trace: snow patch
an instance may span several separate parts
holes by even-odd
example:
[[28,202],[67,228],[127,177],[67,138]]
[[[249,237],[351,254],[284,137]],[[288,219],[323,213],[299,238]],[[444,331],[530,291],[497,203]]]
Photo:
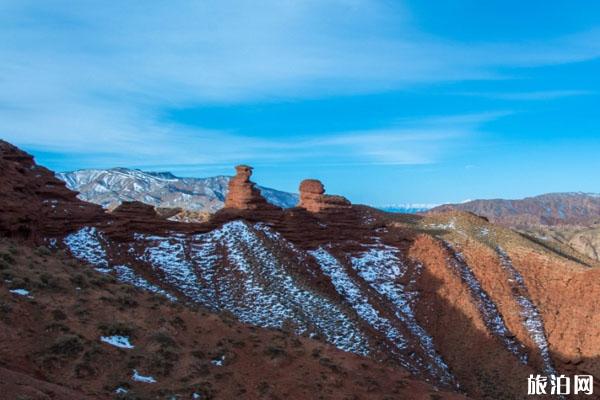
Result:
[[166,282],[174,286],[185,295],[192,300],[199,303],[207,303],[207,300],[200,289],[201,286],[194,271],[194,266],[187,257],[185,248],[186,242],[183,238],[175,237],[164,237],[156,236],[136,235],[137,241],[144,241],[144,252],[141,260],[150,264],[155,269],[161,272]]
[[221,355],[220,357],[215,358],[211,360],[211,364],[215,365],[220,367],[224,365],[225,357],[225,355]]
[[21,296],[29,296],[30,294],[30,292],[28,290],[20,288],[16,289],[13,289],[9,291],[12,293]]
[[108,268],[109,266],[106,252],[101,242],[105,240],[102,235],[95,227],[85,227],[74,233],[69,235],[64,238],[64,243],[75,257],[99,268]]
[[130,342],[130,341],[129,337],[125,336],[118,335],[114,335],[112,336],[103,336],[99,339],[103,342],[119,348],[128,349],[133,349],[134,347]]
[[429,228],[443,230],[455,230],[456,228],[456,220],[455,218],[451,218],[448,223],[442,224],[431,224],[425,225]]
[[150,383],[156,383],[156,380],[151,376],[146,376],[140,375],[136,369],[134,369],[133,372],[132,379],[137,382]]

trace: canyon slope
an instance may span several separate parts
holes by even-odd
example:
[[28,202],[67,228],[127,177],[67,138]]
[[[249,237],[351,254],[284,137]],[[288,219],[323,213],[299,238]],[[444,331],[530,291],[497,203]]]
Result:
[[[4,330],[11,338],[2,340],[0,373],[23,375],[100,399],[121,388],[150,398],[174,392],[192,396],[199,389],[217,398],[245,397],[302,399],[311,391],[321,398],[425,398],[527,399],[527,377],[531,374],[594,375],[596,383],[600,377],[600,308],[600,266],[592,260],[561,251],[467,212],[452,211],[423,215],[395,214],[352,204],[344,197],[327,194],[323,183],[310,179],[299,184],[299,207],[284,209],[268,203],[251,179],[252,168],[239,165],[224,207],[202,223],[180,223],[160,217],[152,207],[139,202],[125,202],[111,213],[80,200],[46,169],[36,165],[31,157],[7,143],[0,143],[2,176],[0,233],[5,239],[7,269],[0,284]],[[114,350],[122,356],[101,369],[92,351],[100,337],[128,336],[142,353]],[[16,242],[42,252],[41,261],[18,247],[14,256],[9,248]],[[25,341],[29,354],[16,360],[13,353]],[[50,291],[52,276],[59,276],[60,295]],[[105,324],[126,321],[135,327],[127,330]],[[53,312],[57,300],[67,305],[62,314]],[[50,358],[52,369],[31,360]],[[193,362],[199,373],[185,375]],[[169,338],[154,336],[165,331]],[[55,328],[47,319],[57,319]],[[41,278],[46,267],[50,276]]]

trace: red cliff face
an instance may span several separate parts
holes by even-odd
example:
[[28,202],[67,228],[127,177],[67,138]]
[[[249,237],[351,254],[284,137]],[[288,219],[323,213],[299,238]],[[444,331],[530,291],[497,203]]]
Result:
[[255,183],[250,181],[250,177],[252,173],[253,168],[246,165],[238,165],[236,168],[237,175],[231,179],[229,183],[229,189],[225,203],[225,208],[245,210],[268,209],[277,209],[278,207],[270,205],[255,186]]
[[342,196],[324,194],[325,190],[323,185],[319,180],[313,179],[307,179],[302,181],[299,188],[300,192],[300,201],[298,206],[312,212],[318,212],[332,208],[347,208],[351,206],[351,204],[347,199]]
[[100,206],[84,202],[78,199],[75,192],[70,191],[65,187],[65,183],[56,178],[53,172],[35,164],[33,157],[7,142],[0,140],[0,203],[2,212],[0,214],[0,233],[6,236],[32,239],[36,236],[53,235],[63,233],[83,223],[88,223],[102,219],[104,212]]
[[137,201],[127,201],[122,203],[112,211],[112,215],[118,216],[122,216],[134,220],[157,219],[159,216],[153,206]]

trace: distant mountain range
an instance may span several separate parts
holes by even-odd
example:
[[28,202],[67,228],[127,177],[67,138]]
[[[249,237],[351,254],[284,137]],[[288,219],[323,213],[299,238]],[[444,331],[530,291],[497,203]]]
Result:
[[[119,168],[109,169],[85,169],[69,172],[63,172],[55,174],[58,178],[66,182],[68,188],[79,193],[78,198],[103,206],[110,209],[117,207],[122,201],[139,201],[156,207],[175,208],[181,208],[185,210],[215,212],[223,207],[230,177],[226,176],[219,176],[203,178],[178,177],[169,172],[147,172],[135,169]],[[298,202],[298,195],[263,187],[259,187],[262,194],[270,203],[285,208],[294,207]]]
[[552,193],[518,200],[476,200],[458,204],[448,204],[433,208],[428,213],[434,213],[452,210],[468,211],[487,218],[492,222],[515,229],[547,246],[551,246],[556,244],[565,245],[578,252],[596,261],[600,261],[600,195],[587,193]]
[[492,222],[515,228],[529,228],[533,226],[544,226],[575,225],[588,226],[600,222],[600,195],[596,194],[573,192],[575,193],[552,193],[516,200],[495,199],[489,200],[475,200],[457,204],[448,204],[433,208],[429,212],[436,212],[452,210],[468,211],[487,218]]
[[407,204],[397,204],[377,206],[378,209],[388,212],[400,213],[413,214],[427,211],[440,205],[438,204],[416,203],[409,203]]

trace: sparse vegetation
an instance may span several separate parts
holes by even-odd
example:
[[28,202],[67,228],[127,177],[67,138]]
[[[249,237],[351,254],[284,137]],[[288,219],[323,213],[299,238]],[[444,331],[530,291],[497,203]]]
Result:
[[118,335],[131,337],[135,337],[136,326],[129,322],[121,321],[115,321],[117,322],[103,323],[98,326],[98,327],[102,334],[106,336]]
[[48,273],[44,272],[40,274],[39,279],[37,286],[42,289],[51,290],[59,290],[61,289],[60,280],[55,277],[54,277]]
[[165,348],[161,348],[157,351],[152,353],[149,360],[148,365],[149,371],[159,376],[169,376],[179,358],[179,354],[171,349]]
[[12,307],[10,303],[0,300],[0,317],[1,319],[5,319],[8,317],[12,310]]
[[52,254],[50,250],[45,246],[40,246],[35,250],[35,254],[43,257],[48,256]]
[[177,347],[177,344],[175,340],[169,335],[165,332],[158,332],[152,335],[152,340],[159,344],[162,348],[173,348]]
[[118,305],[121,309],[128,308],[128,307],[133,308],[138,306],[138,302],[135,299],[131,294],[123,294],[125,295],[118,296],[116,300],[116,301]]
[[12,252],[1,252],[0,255],[0,262],[4,263],[6,265],[11,265],[15,263],[14,253],[13,255]]
[[52,312],[53,319],[56,321],[62,321],[67,319],[67,315],[66,314],[63,310],[59,309],[53,309]]
[[271,359],[278,358],[286,357],[287,356],[287,352],[282,348],[277,346],[269,346],[265,349],[264,354],[270,357]]
[[49,349],[49,352],[53,354],[60,355],[68,357],[72,357],[77,355],[82,352],[84,348],[82,339],[79,336],[71,334],[68,334],[58,337]]

